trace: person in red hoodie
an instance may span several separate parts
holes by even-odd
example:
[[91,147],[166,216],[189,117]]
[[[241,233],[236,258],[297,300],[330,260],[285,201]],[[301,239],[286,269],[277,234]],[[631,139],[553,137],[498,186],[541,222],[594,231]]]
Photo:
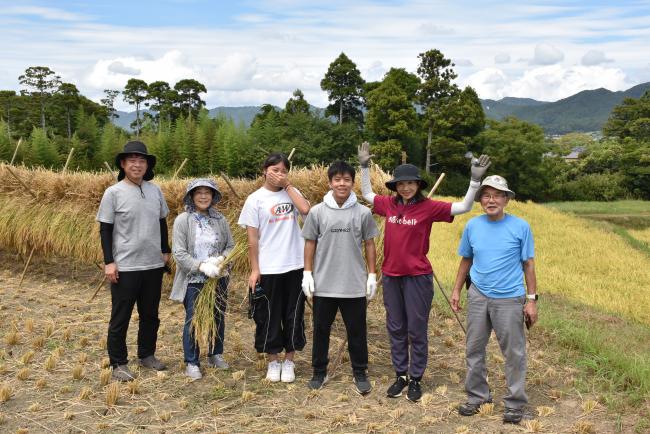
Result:
[[428,259],[430,231],[433,222],[452,222],[455,215],[470,211],[481,180],[490,165],[490,158],[486,154],[472,161],[470,185],[463,201],[453,203],[427,199],[422,192],[429,184],[419,176],[419,168],[410,164],[402,164],[395,169],[393,178],[385,184],[395,195],[378,195],[372,192],[368,165],[371,156],[368,142],[364,143],[357,148],[362,177],[361,188],[364,199],[373,205],[373,213],[385,217],[384,258],[382,269],[383,295],[388,333],[390,338],[392,363],[396,373],[396,380],[387,390],[387,397],[399,397],[408,385],[407,398],[413,402],[419,401],[422,395],[420,383],[427,365],[428,347],[428,320],[433,298],[433,287],[432,268]]

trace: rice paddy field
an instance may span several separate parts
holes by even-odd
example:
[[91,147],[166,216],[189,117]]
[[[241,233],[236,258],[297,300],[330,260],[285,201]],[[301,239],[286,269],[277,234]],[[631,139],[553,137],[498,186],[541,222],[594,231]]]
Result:
[[[604,225],[558,209],[530,203],[511,202],[507,210],[530,221],[535,238],[541,322],[529,332],[528,417],[520,426],[502,425],[500,398],[504,395],[503,359],[493,338],[489,344],[488,369],[496,404],[483,406],[479,415],[468,418],[457,415],[456,407],[464,401],[464,336],[436,286],[436,303],[430,317],[429,366],[423,382],[424,397],[419,404],[384,397],[386,388],[394,381],[381,298],[370,303],[368,320],[370,372],[373,390],[366,398],[354,394],[348,357],[344,350],[341,365],[332,369],[332,380],[320,391],[309,391],[311,312],[306,310],[308,345],[297,358],[295,384],[269,383],[265,379],[266,361],[253,350],[253,322],[246,318],[245,282],[247,269],[245,254],[234,258],[233,280],[230,287],[226,325],[225,356],[232,368],[225,371],[204,368],[204,379],[190,383],[184,376],[181,339],[184,307],[167,299],[171,281],[164,281],[157,355],[169,365],[169,370],[158,373],[132,366],[139,378],[128,385],[111,382],[105,340],[111,298],[102,281],[98,228],[93,219],[104,189],[114,181],[114,173],[61,173],[12,167],[12,171],[28,186],[35,198],[2,165],[0,175],[0,432],[172,432],[275,433],[336,432],[385,433],[646,432],[650,429],[649,407],[650,313],[650,256]],[[476,206],[471,214],[457,217],[452,224],[435,224],[431,234],[430,260],[448,295],[458,264],[456,249],[465,221],[481,212]],[[261,181],[231,180],[236,195],[221,177],[217,181],[225,198],[218,208],[229,218],[237,243],[244,243],[244,233],[234,223],[245,197],[261,185]],[[326,190],[325,168],[292,170],[291,180],[313,204],[319,202]],[[157,179],[172,211],[169,224],[180,211],[186,180]],[[330,359],[336,358],[345,333],[338,318],[332,332]],[[135,356],[138,314],[134,312],[127,342],[131,357]],[[372,171],[374,190],[383,193],[387,173]],[[21,283],[21,274],[32,250],[34,255]],[[628,229],[642,241],[646,229]]]

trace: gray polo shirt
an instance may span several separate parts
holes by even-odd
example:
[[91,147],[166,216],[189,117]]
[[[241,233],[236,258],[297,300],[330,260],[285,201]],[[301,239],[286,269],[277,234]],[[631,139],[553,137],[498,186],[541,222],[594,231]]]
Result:
[[378,230],[370,210],[366,207],[358,203],[346,208],[332,208],[323,202],[311,208],[304,224],[302,234],[306,240],[317,240],[313,269],[313,275],[315,283],[315,296],[346,298],[366,297],[366,290],[367,270],[362,248],[362,241],[372,239],[378,235]]
[[160,219],[168,216],[169,210],[160,188],[156,185],[146,181],[142,182],[141,188],[123,180],[106,189],[101,201],[96,220],[104,223],[113,224],[113,257],[119,271],[136,271],[160,268],[164,266],[161,249]]

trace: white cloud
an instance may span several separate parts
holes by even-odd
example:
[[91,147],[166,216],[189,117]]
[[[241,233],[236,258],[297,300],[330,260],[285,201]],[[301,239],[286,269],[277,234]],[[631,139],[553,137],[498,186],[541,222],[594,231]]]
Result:
[[423,23],[418,27],[420,32],[430,35],[450,35],[455,33],[454,29],[446,26],[438,25],[432,22]]
[[189,65],[188,59],[179,51],[173,50],[156,59],[144,59],[132,57],[124,57],[113,59],[100,60],[96,62],[91,71],[85,80],[87,84],[97,89],[114,88],[121,89],[132,75],[137,75],[139,79],[149,82],[160,80],[169,82],[172,86],[178,81],[185,78],[193,78],[198,76],[197,70]]
[[496,64],[505,64],[510,62],[511,58],[509,54],[507,53],[499,53],[495,55],[494,60]]
[[133,75],[138,75],[141,73],[140,69],[131,67],[125,65],[120,61],[114,61],[108,65],[107,69],[111,72],[118,74]]
[[473,66],[473,62],[471,60],[462,58],[460,59],[454,60],[454,64],[459,67],[469,67]]
[[5,7],[3,6],[0,10],[0,15],[17,16],[35,16],[42,19],[60,21],[80,21],[87,20],[89,17],[79,14],[66,11],[61,9],[35,6],[17,6]]
[[560,65],[551,65],[528,70],[518,77],[508,77],[502,70],[494,68],[487,68],[472,75],[468,78],[467,83],[476,89],[481,98],[500,99],[506,96],[529,98],[545,101],[555,101],[572,95],[580,91],[600,88],[604,88],[614,91],[623,90],[631,87],[624,72],[617,68],[606,68],[599,66],[580,66],[564,67]]
[[582,65],[589,66],[598,65],[604,63],[608,63],[613,62],[613,59],[606,58],[605,53],[599,50],[590,50],[582,57],[581,61]]
[[508,83],[508,79],[506,75],[502,70],[495,68],[486,68],[469,76],[465,84],[474,88],[477,92],[480,98],[487,99],[499,99],[505,96],[503,92]]
[[538,44],[535,48],[534,53],[534,57],[530,63],[536,65],[552,65],[560,62],[564,59],[564,55],[562,51],[553,46],[546,44]]

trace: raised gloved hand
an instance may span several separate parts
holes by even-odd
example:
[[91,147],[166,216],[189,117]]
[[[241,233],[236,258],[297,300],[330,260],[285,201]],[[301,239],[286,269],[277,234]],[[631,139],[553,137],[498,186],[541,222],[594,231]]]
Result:
[[313,277],[311,271],[304,271],[303,274],[302,284],[302,288],[303,292],[308,299],[311,300],[314,294],[315,290],[315,285]]
[[376,275],[376,273],[369,273],[368,275],[366,289],[366,299],[371,300],[375,297],[377,288]]
[[484,154],[477,158],[473,157],[471,161],[471,180],[475,181],[480,182],[483,177],[486,173],[491,164],[490,157]]
[[369,150],[370,144],[366,141],[365,141],[359,146],[358,147],[358,156],[359,162],[361,167],[365,168],[369,166],[369,162],[371,158],[375,156],[376,155],[371,155]]
[[219,272],[219,268],[213,264],[207,261],[203,262],[199,265],[199,271],[200,271],[210,278],[214,278],[218,276]]

